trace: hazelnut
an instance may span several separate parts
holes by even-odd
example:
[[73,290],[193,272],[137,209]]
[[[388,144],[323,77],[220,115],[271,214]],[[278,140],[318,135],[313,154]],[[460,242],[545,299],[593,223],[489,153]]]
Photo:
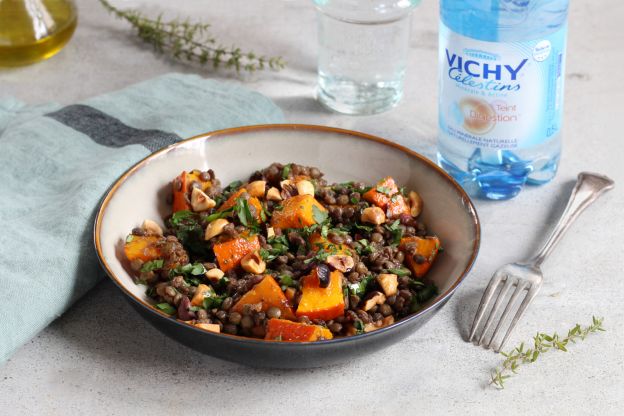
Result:
[[352,270],[354,266],[354,260],[351,256],[343,255],[331,255],[326,258],[326,263],[331,266],[336,270],[338,270],[344,273]]
[[220,235],[223,231],[224,227],[229,223],[226,219],[217,219],[208,224],[205,233],[205,240],[208,240],[216,236]]
[[302,180],[296,183],[296,185],[297,191],[299,195],[311,195],[313,196],[315,192],[314,186],[311,181],[306,180]]
[[392,296],[397,294],[398,290],[398,276],[395,274],[382,274],[384,273],[378,275],[376,279],[379,284],[382,288],[386,296]]
[[220,325],[216,324],[200,323],[195,323],[194,326],[201,329],[211,332],[220,333]]
[[380,329],[373,323],[369,323],[364,325],[364,332],[366,333],[371,332],[375,330]]
[[256,274],[262,274],[266,269],[266,263],[262,258],[257,250],[256,251],[249,253],[243,257],[241,261],[241,265],[244,270],[249,273]]
[[381,208],[374,206],[376,207],[370,207],[366,208],[362,211],[361,218],[362,222],[370,223],[376,225],[382,224],[386,222],[386,216],[384,212]]
[[254,181],[250,183],[246,186],[246,188],[249,194],[253,197],[262,198],[265,196],[266,182],[267,181],[259,180],[258,181]]
[[423,205],[423,201],[419,194],[414,191],[410,191],[409,193],[409,197],[410,213],[413,217],[418,217],[420,214],[422,210]]
[[270,238],[275,236],[275,232],[273,227],[267,227],[267,238]]
[[216,283],[220,281],[223,277],[225,273],[220,269],[219,268],[215,268],[205,272],[205,277],[211,281],[211,282]]
[[286,187],[295,186],[294,182],[292,180],[288,179],[280,181],[280,186],[283,190]]
[[194,212],[198,212],[205,211],[216,206],[216,202],[213,200],[199,188],[193,188],[191,196],[191,206]]
[[141,228],[149,234],[162,236],[163,235],[163,231],[161,227],[155,222],[151,220],[147,219],[143,221],[143,223]]
[[372,292],[364,303],[363,310],[367,311],[371,309],[376,305],[384,304],[386,300],[386,296],[382,293],[378,291],[373,291],[375,292]]
[[266,195],[266,199],[272,201],[281,201],[282,199],[280,192],[277,188],[273,187],[272,187],[267,191]]

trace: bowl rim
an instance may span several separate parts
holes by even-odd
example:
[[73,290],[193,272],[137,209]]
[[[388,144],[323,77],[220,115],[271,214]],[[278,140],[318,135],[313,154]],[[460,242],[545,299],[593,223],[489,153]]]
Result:
[[[331,344],[350,343],[361,339],[380,337],[385,333],[419,318],[431,310],[443,305],[465,279],[474,265],[480,248],[481,232],[480,220],[472,200],[463,188],[444,170],[428,158],[404,146],[390,140],[358,131],[320,125],[289,123],[280,124],[262,124],[222,129],[200,134],[184,139],[155,151],[142,159],[129,168],[117,178],[104,194],[98,207],[93,229],[93,240],[99,262],[108,276],[119,289],[130,299],[156,317],[165,318],[172,323],[208,336],[221,338],[225,337],[232,341],[240,341],[244,343],[265,345],[271,343],[282,348],[322,347]],[[142,300],[129,291],[110,268],[103,254],[100,238],[103,218],[107,207],[117,190],[126,180],[152,160],[169,151],[186,143],[209,139],[225,139],[235,134],[269,130],[300,130],[333,133],[345,135],[358,139],[372,141],[396,149],[425,164],[453,186],[462,199],[471,217],[474,228],[474,239],[471,256],[466,267],[447,291],[437,296],[431,304],[415,313],[401,319],[390,325],[371,332],[350,336],[310,342],[283,342],[272,340],[257,339],[243,336],[205,331],[175,319]]]

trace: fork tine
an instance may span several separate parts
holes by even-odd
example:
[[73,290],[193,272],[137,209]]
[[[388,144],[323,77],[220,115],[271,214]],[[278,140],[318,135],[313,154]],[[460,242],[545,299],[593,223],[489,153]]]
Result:
[[512,321],[503,339],[495,351],[498,352],[502,349],[516,325],[519,320],[522,316],[528,306],[538,293],[540,286],[535,286],[531,285],[527,294],[525,298],[521,304]]
[[[497,336],[500,328],[507,318],[521,293],[529,286],[528,282],[524,281],[519,281],[499,321],[486,348],[490,348],[493,342]],[[495,351],[499,353],[500,347]]]
[[476,333],[478,327],[484,315],[486,308],[494,294],[496,289],[503,278],[503,274],[501,272],[497,271],[491,279],[483,295],[477,310],[470,333],[468,339],[469,342],[472,341]]
[[512,286],[516,283],[517,279],[513,278],[510,276],[506,276],[505,283],[498,296],[487,320],[482,330],[481,335],[478,340],[477,345],[480,345],[485,337],[487,332],[489,328],[493,322],[504,299],[507,294]]

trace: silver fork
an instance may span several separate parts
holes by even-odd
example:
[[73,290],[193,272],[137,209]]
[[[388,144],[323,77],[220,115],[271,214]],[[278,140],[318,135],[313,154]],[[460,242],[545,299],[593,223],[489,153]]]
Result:
[[[519,297],[526,291],[524,299],[518,308],[502,340],[495,351],[499,352],[505,344],[517,323],[541,287],[543,278],[540,266],[550,253],[566,231],[584,209],[597,199],[602,193],[613,188],[614,181],[603,175],[587,172],[581,172],[578,176],[576,184],[570,196],[568,203],[555,228],[539,252],[526,262],[512,263],[500,267],[493,275],[482,297],[467,341],[473,341],[477,335],[478,327],[491,303],[498,288],[502,283],[502,287],[477,340],[477,345],[484,344],[485,348],[490,348],[499,333],[503,329],[504,323],[510,314]],[[506,296],[513,287],[515,288],[499,320],[489,341],[485,344],[486,334],[494,322]]]

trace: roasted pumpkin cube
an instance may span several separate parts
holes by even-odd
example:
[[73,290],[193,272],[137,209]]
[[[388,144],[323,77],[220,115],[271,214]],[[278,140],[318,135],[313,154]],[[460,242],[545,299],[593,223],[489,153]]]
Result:
[[191,306],[202,306],[205,298],[211,294],[214,294],[214,289],[210,286],[203,284],[199,284],[191,301]]
[[261,282],[257,284],[250,290],[243,295],[237,303],[233,306],[231,310],[237,312],[242,312],[245,305],[261,304],[261,310],[265,312],[272,307],[277,307],[281,312],[281,317],[288,319],[294,319],[295,317],[289,302],[279,285],[272,276],[266,275]]
[[342,285],[343,274],[337,270],[331,272],[328,286],[324,288],[320,287],[320,283],[317,272],[317,267],[309,275],[301,279],[302,283],[301,288],[302,295],[296,313],[297,317],[306,316],[311,319],[317,319],[330,320],[342,315],[344,312],[344,297]]
[[403,195],[399,194],[394,194],[390,199],[386,207],[386,214],[387,218],[394,219],[399,218],[403,214],[410,214],[410,208],[408,203],[406,199]]
[[308,342],[317,341],[321,339],[333,339],[333,334],[328,329],[318,325],[313,325],[281,319],[269,319],[265,336],[265,340],[273,340],[289,342]]
[[173,195],[173,213],[180,211],[186,210],[190,210],[190,204],[187,195],[186,196],[188,186],[187,177],[187,172],[183,171],[172,183]]
[[430,236],[423,238],[414,236],[402,238],[399,247],[405,254],[405,261],[415,277],[422,277],[427,273],[436,257],[440,247],[440,241],[438,237]]
[[326,212],[325,207],[321,204],[311,195],[297,195],[283,201],[280,207],[275,209],[272,214],[271,225],[276,228],[303,228],[317,223],[315,216],[315,212]]
[[252,252],[260,249],[260,245],[257,234],[250,237],[244,236],[216,244],[212,247],[220,269],[224,272],[239,266],[243,257]]
[[144,262],[155,260],[161,258],[162,254],[158,245],[159,240],[162,238],[158,236],[141,236],[131,235],[126,240],[124,247],[124,251],[126,256],[129,261],[140,259]]
[[335,254],[352,255],[351,251],[349,247],[341,244],[337,245],[333,243],[329,240],[318,233],[313,233],[308,240],[313,251],[317,251],[320,249]]
[[363,199],[370,203],[375,205],[384,210],[386,209],[391,197],[399,192],[399,190],[393,178],[391,177],[386,177],[379,181],[376,186],[371,189],[363,194]]

